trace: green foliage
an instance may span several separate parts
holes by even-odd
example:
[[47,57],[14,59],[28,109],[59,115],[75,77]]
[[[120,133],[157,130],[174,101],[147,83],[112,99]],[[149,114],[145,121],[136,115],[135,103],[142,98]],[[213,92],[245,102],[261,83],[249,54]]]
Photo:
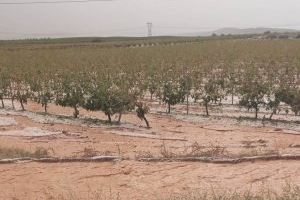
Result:
[[[41,72],[38,72],[38,76],[37,76],[33,78],[29,81],[29,85],[33,94],[33,95],[32,99],[39,104],[41,104],[43,108],[44,106],[45,113],[47,113],[48,104],[52,102],[54,99],[55,89],[54,84],[55,86],[54,81],[50,76],[51,75],[47,73],[41,74]],[[48,75],[48,79],[43,78],[46,77],[47,77]]]
[[270,87],[269,83],[264,80],[259,72],[253,71],[253,69],[251,69],[245,73],[244,79],[241,84],[239,93],[240,93],[241,98],[240,103],[239,101],[240,106],[246,107],[248,110],[253,109],[255,110],[255,119],[259,118],[258,117],[258,112],[260,108],[261,107],[267,105],[267,100],[270,99]]
[[[23,107],[29,98],[39,103],[47,110],[47,105],[52,102],[65,107],[72,107],[74,111],[74,117],[78,116],[80,107],[96,111],[102,111],[110,118],[116,114],[120,116],[124,113],[134,110],[138,100],[145,101],[144,95],[150,93],[151,97],[158,98],[168,105],[169,113],[172,106],[186,101],[188,114],[189,99],[200,101],[205,106],[207,115],[209,114],[208,109],[211,104],[221,105],[221,101],[229,96],[234,97],[240,97],[240,105],[250,109],[255,109],[256,115],[260,109],[268,109],[274,115],[280,108],[282,103],[295,113],[299,115],[300,51],[300,40],[265,40],[261,41],[236,39],[232,40],[228,37],[216,37],[214,38],[194,40],[194,44],[187,38],[156,38],[144,40],[132,41],[134,38],[117,42],[104,39],[97,43],[83,45],[79,42],[65,41],[59,39],[55,41],[35,41],[28,45],[29,41],[17,44],[9,43],[4,43],[0,47],[0,100],[10,99],[13,106],[16,99]],[[156,45],[145,48],[118,48],[121,47],[132,47],[146,43]],[[82,41],[93,42],[82,38]]]
[[290,89],[292,90],[287,90],[283,91],[280,93],[282,101],[281,99],[281,101],[285,103],[291,107],[291,110],[296,114],[294,115],[299,115],[300,113],[300,90],[298,89]]
[[58,83],[58,87],[56,93],[56,104],[65,107],[72,107],[74,110],[73,116],[76,118],[78,117],[79,113],[78,107],[84,104],[84,80],[82,76],[79,76],[82,74],[77,74],[69,73],[71,74],[67,74],[61,78]]
[[0,73],[0,99],[2,104],[2,108],[4,108],[4,100],[5,96],[9,95],[8,94],[8,90],[10,82],[8,76],[7,72],[4,72],[4,70],[1,70]]
[[224,97],[224,80],[215,77],[211,77],[206,80],[204,80],[204,82],[198,94],[198,96],[197,98],[201,99],[203,104],[205,107],[207,117],[209,114],[208,107],[211,102],[218,103],[216,102],[221,102],[221,101]]
[[184,101],[185,93],[184,89],[181,84],[177,81],[169,80],[171,81],[166,81],[163,83],[162,92],[162,101],[168,105],[168,113],[172,112],[171,111],[171,105],[175,105]]
[[101,82],[89,90],[88,97],[85,102],[84,107],[89,110],[94,111],[103,111],[108,117],[110,124],[112,121],[111,117],[117,113],[121,114],[127,111],[130,111],[134,109],[135,102],[137,97],[137,93],[132,88],[128,88],[123,82],[118,85],[114,83],[109,81],[107,82]]
[[242,86],[240,90],[241,98],[240,102],[238,103],[242,106],[246,107],[248,110],[253,109],[255,110],[255,117],[257,120],[258,114],[258,112],[260,108],[260,106],[263,106],[267,104],[265,99],[268,91],[268,88],[265,87],[265,85],[257,83],[253,83],[253,84],[246,86]]

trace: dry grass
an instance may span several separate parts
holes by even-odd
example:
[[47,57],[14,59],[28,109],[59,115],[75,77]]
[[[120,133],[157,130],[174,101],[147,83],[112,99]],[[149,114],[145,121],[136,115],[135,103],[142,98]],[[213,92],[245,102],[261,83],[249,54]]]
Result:
[[[85,147],[82,151],[74,153],[75,154],[71,157],[74,158],[89,158],[97,156],[112,156],[117,154],[117,153],[110,151],[99,151],[97,150],[93,147]],[[120,155],[119,153],[118,155]]]
[[[237,192],[229,193],[231,192],[216,192],[212,189],[208,192],[188,192],[176,195],[174,194],[168,197],[160,198],[162,197],[157,197],[157,200],[300,200],[300,187],[295,185],[289,184],[285,184],[287,185],[282,188],[282,192],[278,193],[274,192],[269,189],[263,189],[258,192],[252,192],[248,191],[239,193]],[[52,194],[45,194],[48,200],[128,200],[119,193],[110,191],[106,192],[100,191],[91,191],[88,195],[84,197],[76,195],[75,192],[70,192],[67,194],[62,195]],[[14,198],[15,200],[19,200],[18,198]]]
[[281,193],[272,192],[271,190],[261,190],[260,192],[254,193],[249,191],[241,193],[236,192],[234,193],[222,193],[222,194],[214,192],[213,190],[210,192],[195,192],[186,194],[174,195],[170,197],[164,198],[162,199],[165,200],[300,200],[300,187],[294,185],[288,184],[283,188]]
[[245,149],[236,154],[234,154],[230,157],[238,158],[245,157],[262,156],[279,155],[280,155],[280,153],[278,149],[269,149],[257,148],[254,148],[250,149]]
[[144,151],[138,152],[135,156],[136,159],[163,159],[198,158],[203,158],[222,159],[226,158],[230,159],[234,159],[247,157],[266,156],[280,155],[279,149],[275,147],[276,148],[271,149],[263,147],[257,146],[249,148],[245,147],[237,152],[230,152],[224,147],[219,145],[215,145],[211,144],[207,146],[202,146],[196,142],[191,145],[184,148],[184,150],[179,151],[175,151],[170,147],[168,147],[164,142],[161,146],[159,154],[157,155],[149,151]]
[[46,200],[120,200],[122,199],[119,193],[116,192],[112,192],[112,190],[105,192],[101,190],[97,191],[90,191],[88,195],[85,197],[80,197],[73,192],[70,191],[69,194],[66,195],[62,194],[59,195],[55,194],[46,194]]
[[93,148],[84,148],[83,153],[83,157],[93,157],[98,155],[100,153]]
[[225,147],[220,147],[222,146],[210,144],[208,147],[204,147],[200,145],[196,142],[191,145],[186,147],[185,148],[182,152],[178,152],[176,153],[174,152],[163,143],[162,147],[161,145],[161,150],[160,152],[162,157],[165,158],[175,158],[194,157],[208,157],[212,158],[225,157],[227,153]]
[[184,148],[184,150],[175,152],[169,147],[164,143],[161,146],[160,151],[158,156],[154,155],[152,152],[148,151],[143,151],[139,152],[135,155],[136,159],[143,158],[166,158],[170,159],[174,158],[199,157],[219,158],[223,157],[227,157],[227,152],[225,147],[220,147],[222,146],[210,144],[208,147],[204,147],[195,142],[195,143],[191,145]]
[[34,152],[31,152],[23,149],[17,148],[0,147],[0,159],[5,159],[22,158],[26,157],[35,158],[42,158],[49,157],[49,154],[48,150],[42,147],[37,147]]
[[155,158],[155,157],[152,152],[148,151],[139,151],[135,156],[136,159],[143,158]]

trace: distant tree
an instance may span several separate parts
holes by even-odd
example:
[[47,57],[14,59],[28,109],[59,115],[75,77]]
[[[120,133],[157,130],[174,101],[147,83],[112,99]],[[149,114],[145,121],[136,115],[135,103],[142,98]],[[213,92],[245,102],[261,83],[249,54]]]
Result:
[[213,77],[212,77],[205,81],[205,82],[200,93],[200,99],[202,99],[202,103],[203,103],[205,107],[206,115],[209,116],[209,112],[208,108],[210,103],[213,102],[221,102],[222,98],[224,98],[224,80]]
[[267,39],[271,39],[272,40],[277,39],[277,35],[275,34],[269,34],[264,37]]
[[18,88],[18,89],[16,93],[16,100],[20,102],[21,107],[22,111],[26,111],[25,110],[24,104],[27,104],[28,98],[30,98],[31,94],[29,88],[26,87],[26,84],[24,88],[23,85],[19,87]]
[[50,102],[54,101],[55,91],[59,91],[55,88],[55,80],[51,75],[51,73],[47,73],[39,71],[37,73],[37,76],[32,78],[29,82],[30,87],[32,94],[33,92],[32,98],[36,103],[41,104],[44,109],[44,112],[47,113],[47,109]]
[[192,75],[193,74],[192,73],[188,72],[188,71],[184,73],[180,80],[180,88],[182,88],[182,92],[184,93],[186,101],[186,110],[188,116],[189,113],[189,99],[191,95],[191,91],[193,86]]
[[28,99],[29,97],[30,99],[31,93],[30,88],[28,84],[28,79],[29,77],[27,73],[23,73],[23,74],[15,72],[10,78],[10,82],[9,91],[8,93],[11,99],[12,103],[12,107],[15,108],[14,104],[14,100],[16,100],[20,103],[22,111],[26,110],[25,109],[24,104],[26,104]]
[[265,106],[267,104],[266,99],[268,98],[269,92],[269,87],[262,79],[258,79],[255,75],[250,76],[248,73],[248,80],[244,81],[243,82],[240,88],[241,101],[238,103],[242,106],[247,108],[248,110],[253,109],[255,110],[255,119],[259,118],[258,117],[258,113],[261,106]]
[[295,114],[296,115],[300,115],[300,90],[295,88],[293,89],[282,91],[282,101],[291,107],[291,109]]
[[9,84],[8,74],[6,73],[2,70],[0,70],[0,98],[2,106],[3,109],[5,107],[4,103],[4,99],[8,94],[8,90],[10,83]]
[[71,73],[69,74],[64,76],[59,80],[59,84],[57,88],[56,95],[56,104],[65,107],[72,107],[74,110],[73,114],[74,118],[77,118],[79,114],[79,109],[78,111],[79,106],[83,105],[84,101],[84,86],[82,85],[85,81],[79,74],[75,74]]
[[111,82],[99,82],[94,88],[90,89],[88,93],[88,97],[85,102],[84,106],[87,110],[96,111],[103,111],[104,113],[108,118],[108,122],[112,124],[112,116],[115,114],[119,113],[119,117],[118,121],[119,123],[121,119],[121,115],[123,112],[133,110],[135,105],[136,99],[135,93],[131,93],[127,90],[122,90],[121,87]]
[[289,39],[289,35],[285,34],[281,35],[280,34],[278,38],[281,39]]
[[179,82],[175,80],[168,80],[163,83],[162,94],[162,101],[168,105],[168,109],[167,111],[170,115],[171,110],[171,106],[180,103],[184,102],[185,97],[184,88],[182,88]]
[[150,99],[153,100],[153,98],[154,94],[158,91],[159,87],[158,78],[156,75],[157,74],[151,74],[150,76],[149,74],[147,81],[147,85],[150,95]]
[[271,34],[271,31],[266,31],[262,34],[267,35]]
[[145,115],[149,112],[150,108],[145,103],[141,102],[137,102],[136,105],[137,108],[136,111],[138,118],[140,118],[140,119],[145,121],[147,128],[150,128],[150,124],[149,124],[148,120],[147,120]]
[[292,104],[291,105],[292,110],[295,114],[296,116],[300,115],[300,91],[296,91],[298,92],[295,92]]
[[236,73],[232,72],[230,73],[229,73],[226,79],[225,84],[226,91],[227,95],[230,95],[231,97],[231,103],[233,106],[234,102],[234,96],[237,95],[238,89],[238,85],[239,85]]
[[271,120],[273,116],[273,115],[277,113],[278,110],[279,112],[279,106],[282,101],[284,97],[284,93],[281,93],[283,92],[279,90],[277,91],[272,91],[272,93],[268,98],[268,100],[266,104],[266,108],[267,110],[271,110],[271,115],[270,113],[269,120]]

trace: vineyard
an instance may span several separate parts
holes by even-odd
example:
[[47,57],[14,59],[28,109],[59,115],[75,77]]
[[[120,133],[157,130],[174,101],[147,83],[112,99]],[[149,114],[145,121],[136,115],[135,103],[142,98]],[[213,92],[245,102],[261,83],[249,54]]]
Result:
[[300,72],[299,41],[283,41],[219,40],[186,44],[179,44],[171,46],[160,46],[130,49],[126,48],[111,48],[107,49],[82,47],[62,49],[58,48],[50,49],[25,49],[1,48],[0,97],[4,109],[4,99],[10,99],[13,106],[15,101],[19,102],[24,111],[27,100],[34,101],[42,105],[46,113],[49,102],[62,106],[73,107],[75,119],[79,114],[79,107],[94,111],[101,111],[106,114],[110,123],[113,115],[119,115],[119,123],[123,113],[136,110],[139,118],[143,119],[148,124],[145,114],[149,111],[147,100],[154,99],[159,101],[167,106],[167,112],[170,113],[173,106],[177,104],[186,104],[186,113],[189,114],[189,103],[195,103],[205,107],[205,115],[209,115],[209,109],[211,105],[222,106],[223,101],[229,99],[232,104],[237,104],[253,112],[254,118],[258,118],[259,110],[268,110],[269,114],[264,116],[271,120],[273,115],[282,112],[287,114],[292,113],[296,115],[300,115]]
[[[178,199],[198,199],[186,196],[181,192],[202,189],[206,192],[215,187],[217,192],[230,191],[245,193],[245,188],[253,189],[255,195],[267,182],[271,190],[279,193],[283,183],[291,183],[295,188],[290,187],[286,194],[299,198],[299,176],[300,86],[300,40],[294,39],[258,39],[228,36],[224,37],[192,38],[163,37],[159,38],[78,38],[49,40],[17,41],[0,41],[0,173],[2,181],[0,185],[0,199],[91,199],[102,199],[92,197],[95,191],[103,190],[116,197],[108,197],[103,199],[161,199],[157,196],[171,199],[169,194],[179,194]],[[79,198],[67,197],[72,191]]]

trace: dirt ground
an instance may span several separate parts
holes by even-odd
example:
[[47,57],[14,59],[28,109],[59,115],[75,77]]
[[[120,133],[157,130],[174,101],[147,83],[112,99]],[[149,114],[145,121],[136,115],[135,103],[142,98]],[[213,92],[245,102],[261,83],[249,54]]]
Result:
[[[103,125],[92,122],[86,123],[85,119],[95,119],[106,120],[106,116],[99,112],[90,112],[80,109],[80,119],[75,120],[70,117],[58,117],[57,115],[71,116],[74,110],[50,105],[48,115],[42,114],[43,110],[41,106],[30,102],[26,107],[27,111],[23,112],[9,109],[0,111],[0,147],[19,148],[32,151],[38,147],[46,148],[53,157],[74,157],[83,156],[86,149],[91,149],[99,155],[117,155],[127,159],[122,161],[98,163],[44,163],[24,162],[0,165],[0,199],[48,199],[61,195],[67,196],[74,195],[79,198],[88,198],[94,193],[118,195],[123,199],[147,199],[154,200],[174,194],[189,191],[208,190],[213,189],[217,191],[256,191],[264,187],[277,191],[288,182],[300,186],[300,160],[259,161],[236,164],[212,164],[196,162],[139,162],[135,158],[141,156],[161,156],[163,150],[177,154],[182,154],[195,144],[204,149],[210,149],[218,146],[224,149],[224,156],[251,156],[274,153],[300,155],[300,132],[294,124],[290,130],[288,125],[282,127],[249,122],[243,124],[212,117],[208,118],[195,115],[180,117],[176,114],[168,115],[162,113],[163,107],[158,105],[148,117],[152,128],[146,129],[144,124],[132,113],[124,114],[120,125]],[[191,108],[193,113],[198,110]],[[176,110],[184,109],[179,106]]]

